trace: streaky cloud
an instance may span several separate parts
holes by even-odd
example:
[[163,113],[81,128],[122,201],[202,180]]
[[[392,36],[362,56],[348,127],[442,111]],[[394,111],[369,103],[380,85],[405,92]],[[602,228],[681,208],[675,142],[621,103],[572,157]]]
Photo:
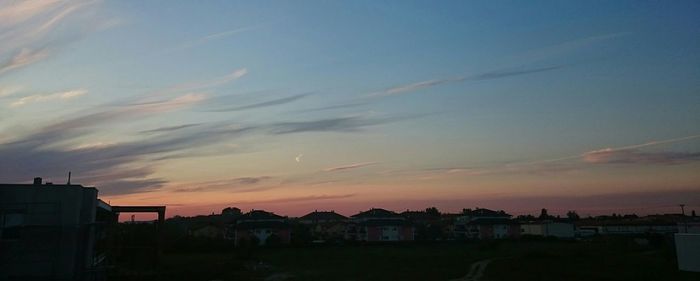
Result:
[[210,112],[224,112],[239,111],[267,107],[280,105],[290,103],[306,97],[310,95],[310,93],[301,94],[288,97],[271,100],[263,102],[257,103],[241,106],[229,108],[225,108],[217,109],[210,110]]
[[310,108],[294,111],[299,113],[314,112],[332,110],[338,109],[353,108],[370,104],[366,102],[359,102],[357,103],[347,103],[335,105],[326,106],[320,107]]
[[19,50],[16,54],[4,62],[0,63],[0,74],[3,74],[12,70],[20,68],[31,64],[43,59],[49,55],[48,50],[44,48],[40,49],[34,50],[28,48],[24,48]]
[[637,149],[604,149],[600,150],[592,151],[583,154],[582,158],[584,162],[594,164],[648,164],[671,165],[676,165],[700,161],[700,153],[674,152],[644,152]]
[[360,131],[364,128],[403,120],[410,118],[415,118],[420,116],[398,117],[370,118],[366,117],[352,116],[350,117],[345,117],[322,119],[306,121],[274,123],[268,126],[273,134],[286,134],[306,132],[356,132]]
[[225,190],[237,192],[250,192],[266,190],[273,188],[275,186],[258,186],[259,184],[270,181],[274,177],[266,176],[259,176],[255,177],[243,177],[228,179],[184,184],[180,184],[188,187],[177,187],[169,190],[178,193],[187,192],[204,192]]
[[383,121],[365,119],[356,117],[345,117],[343,118],[336,118],[295,122],[285,122],[273,124],[271,125],[273,134],[287,134],[305,132],[326,132],[330,131],[341,132],[352,132],[357,131],[364,127],[381,124]]
[[328,172],[344,171],[345,170],[355,169],[377,164],[377,162],[364,162],[360,163],[355,163],[347,165],[332,167],[324,169],[323,171]]
[[10,104],[10,107],[18,107],[26,105],[30,103],[43,102],[57,100],[68,100],[76,98],[84,95],[88,93],[88,91],[83,89],[79,89],[77,90],[72,90],[63,92],[59,92],[45,95],[40,94],[27,96],[20,98]]
[[323,200],[327,200],[342,199],[348,198],[356,196],[355,192],[350,194],[330,195],[315,195],[292,197],[282,198],[265,200],[245,201],[239,201],[235,203],[242,204],[249,204],[253,203],[257,204],[268,203],[272,204],[275,203],[284,203],[303,202]]
[[382,97],[402,94],[428,88],[450,83],[454,83],[470,81],[492,80],[537,73],[556,70],[564,67],[564,65],[555,65],[557,66],[552,66],[524,69],[516,69],[492,71],[471,75],[466,75],[447,78],[430,80],[407,84],[393,87],[369,94],[370,97]]
[[147,134],[156,133],[169,132],[184,129],[193,127],[201,125],[201,123],[190,123],[192,124],[187,124],[172,126],[162,127],[154,129],[147,130],[141,131],[138,133]]

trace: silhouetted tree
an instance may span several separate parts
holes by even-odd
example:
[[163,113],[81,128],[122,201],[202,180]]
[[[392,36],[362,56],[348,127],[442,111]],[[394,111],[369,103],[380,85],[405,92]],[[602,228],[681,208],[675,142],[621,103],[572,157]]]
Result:
[[527,214],[529,215],[519,215],[516,219],[520,221],[532,221],[536,220],[536,217],[532,216],[534,215]]
[[692,210],[691,215],[692,217],[696,217],[696,213],[695,210]]
[[538,218],[542,220],[549,219],[551,219],[551,217],[548,213],[547,209],[543,208],[542,210],[541,208],[541,213],[539,217]]
[[580,216],[576,213],[577,212],[572,210],[567,212],[567,218],[573,221],[579,220],[580,218]]
[[435,216],[440,216],[440,214],[439,210],[435,207],[428,207],[430,208],[426,208],[425,212],[430,215]]
[[228,208],[224,208],[221,212],[222,215],[231,215],[238,216],[242,214],[241,210],[239,208],[233,207],[226,207]]

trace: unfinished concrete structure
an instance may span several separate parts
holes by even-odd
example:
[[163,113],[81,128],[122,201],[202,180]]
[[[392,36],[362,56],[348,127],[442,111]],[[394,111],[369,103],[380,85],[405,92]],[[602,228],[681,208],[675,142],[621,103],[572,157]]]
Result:
[[81,185],[42,183],[41,178],[36,178],[33,184],[0,184],[0,280],[105,280],[105,271],[111,245],[109,228],[118,222],[118,212],[158,212],[160,224],[165,219],[165,206],[119,206],[116,210],[108,204],[98,199],[98,190],[93,187],[85,187]]

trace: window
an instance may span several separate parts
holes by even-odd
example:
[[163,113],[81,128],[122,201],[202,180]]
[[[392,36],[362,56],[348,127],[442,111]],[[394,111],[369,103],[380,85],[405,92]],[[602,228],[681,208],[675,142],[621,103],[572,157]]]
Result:
[[8,213],[0,215],[0,240],[15,240],[20,238],[20,234],[21,228],[24,223],[24,215],[20,213]]

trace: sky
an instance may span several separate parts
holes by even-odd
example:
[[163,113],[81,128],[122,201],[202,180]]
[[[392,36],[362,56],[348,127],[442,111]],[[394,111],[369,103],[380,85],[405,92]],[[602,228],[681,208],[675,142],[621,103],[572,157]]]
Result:
[[433,207],[452,212],[475,207],[502,209],[514,214],[538,213],[542,207],[557,215],[573,209],[582,214],[680,212],[679,203],[700,211],[700,30],[699,1],[130,1],[0,1],[0,182],[30,182],[36,175],[55,183],[65,183],[70,170],[73,183],[97,187],[101,198],[115,205],[167,205],[169,216],[217,213],[226,206],[270,211],[295,217],[316,210],[333,210],[348,215],[376,206],[397,211]]

